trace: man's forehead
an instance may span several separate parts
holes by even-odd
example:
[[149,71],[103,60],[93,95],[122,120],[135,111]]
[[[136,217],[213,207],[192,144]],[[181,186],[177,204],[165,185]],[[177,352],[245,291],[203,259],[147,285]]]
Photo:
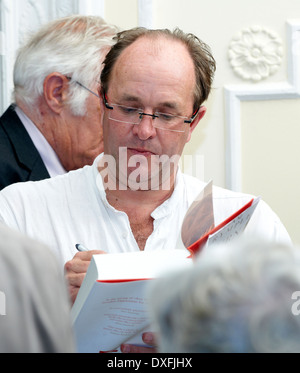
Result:
[[183,42],[177,39],[169,37],[165,35],[143,35],[123,50],[122,55],[128,54],[129,56],[132,54],[140,54],[141,56],[146,53],[155,56],[160,54],[167,50],[171,50],[178,49],[182,51],[186,50],[188,52],[186,47]]
[[187,48],[183,42],[163,35],[154,37],[146,36],[141,37],[124,49],[118,58],[113,68],[115,72],[129,73],[133,65],[135,69],[143,69],[148,68],[149,72],[150,73],[170,70],[171,68],[185,71],[190,73],[189,76],[194,70],[194,63]]

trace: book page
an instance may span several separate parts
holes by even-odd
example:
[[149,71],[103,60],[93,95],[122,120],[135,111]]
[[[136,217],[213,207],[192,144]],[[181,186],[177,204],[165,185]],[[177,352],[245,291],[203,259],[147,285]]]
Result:
[[145,290],[146,283],[151,280],[143,281],[132,281],[120,283],[109,283],[95,282],[92,290],[79,315],[74,324],[74,330],[77,347],[78,352],[93,352],[97,353],[102,352],[118,352],[118,346],[147,327],[149,323],[148,314],[146,305]]
[[170,249],[166,250],[160,250],[140,251],[121,253],[115,253],[95,255],[93,256],[98,272],[97,279],[102,281],[117,280],[147,279],[156,277],[169,271],[174,270],[178,267],[180,268],[184,265],[183,263],[188,256],[188,252],[179,252]]
[[210,181],[200,193],[194,201],[188,210],[183,221],[182,225],[181,234],[182,242],[186,248],[190,246],[195,242],[201,237],[214,228],[214,215],[213,210],[212,187],[212,181]]
[[222,228],[209,236],[207,242],[207,246],[214,243],[219,242],[227,242],[233,239],[243,232],[251,217],[261,197],[259,197],[252,201],[251,206],[232,220]]

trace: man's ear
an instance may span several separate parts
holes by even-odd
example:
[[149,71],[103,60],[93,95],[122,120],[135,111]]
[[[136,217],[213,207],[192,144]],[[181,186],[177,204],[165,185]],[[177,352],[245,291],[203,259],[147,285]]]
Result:
[[188,137],[186,142],[190,141],[192,132],[193,132],[199,122],[204,116],[206,112],[206,107],[202,106],[199,109],[199,111],[196,117],[190,125]]
[[69,81],[67,77],[57,72],[54,72],[45,77],[43,86],[44,92],[44,98],[49,108],[57,114],[59,114],[64,107],[66,102],[68,91],[69,85]]

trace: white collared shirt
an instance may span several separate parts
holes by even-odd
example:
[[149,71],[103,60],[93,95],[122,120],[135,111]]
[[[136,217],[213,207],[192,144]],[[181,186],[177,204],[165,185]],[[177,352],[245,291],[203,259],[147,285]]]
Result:
[[40,131],[30,119],[26,115],[19,107],[16,107],[15,110],[17,114],[24,126],[35,146],[40,155],[45,166],[51,178],[52,177],[64,174],[67,172],[62,165],[57,155],[46,139]]
[[[100,156],[95,159],[93,164],[57,177],[36,182],[30,182],[14,184],[0,191],[0,220],[12,228],[16,229],[46,244],[55,252],[62,266],[76,254],[75,244],[79,243],[91,250],[103,250],[110,253],[138,251],[139,248],[132,232],[127,214],[117,210],[108,203],[102,180],[97,168]],[[145,250],[175,249],[183,218],[188,208],[206,184],[195,178],[184,174],[178,171],[176,181],[175,189],[171,197],[155,209],[151,215],[154,219],[153,230],[146,243]],[[265,202],[261,200],[247,226],[244,234],[261,236],[265,239],[277,242],[291,243],[289,235],[278,217]],[[218,187],[213,187],[213,200],[215,221],[216,225],[223,221],[248,202],[253,196],[241,193],[237,193]]]

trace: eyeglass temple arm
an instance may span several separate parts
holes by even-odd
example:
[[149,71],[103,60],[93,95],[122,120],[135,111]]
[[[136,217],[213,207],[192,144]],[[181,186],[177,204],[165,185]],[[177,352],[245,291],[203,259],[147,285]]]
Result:
[[105,104],[106,108],[113,110],[113,107],[109,105],[107,101],[107,97],[105,92],[103,89],[102,94],[102,96],[104,104]]
[[184,123],[188,123],[191,124],[193,122],[197,115],[200,109],[200,106],[193,114],[191,118],[189,119],[184,121]]
[[76,83],[88,91],[92,94],[101,99],[101,97],[99,95],[88,88],[81,83],[77,81],[76,82]]
[[[101,97],[96,93],[91,90],[87,87],[78,81],[76,80],[74,80],[76,84],[77,84],[88,91],[92,94],[99,98]],[[68,76],[64,76],[70,81],[72,78]]]

